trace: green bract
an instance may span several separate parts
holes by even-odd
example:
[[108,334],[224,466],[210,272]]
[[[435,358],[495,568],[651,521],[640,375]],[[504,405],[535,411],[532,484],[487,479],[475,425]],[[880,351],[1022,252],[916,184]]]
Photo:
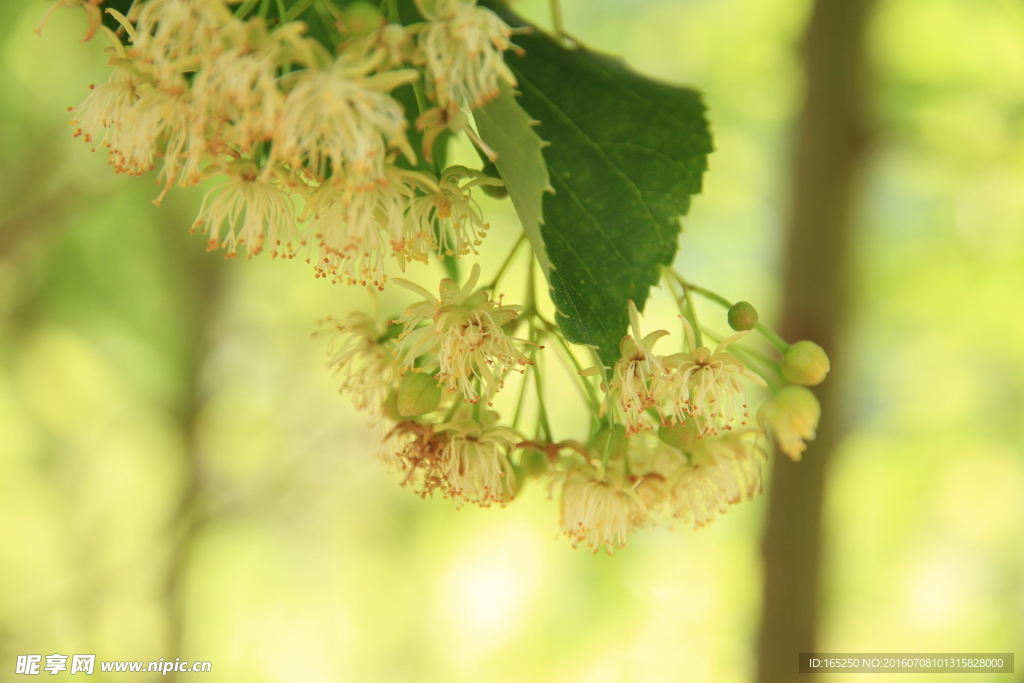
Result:
[[475,112],[475,119],[481,136],[498,154],[493,163],[505,183],[505,187],[541,267],[547,278],[551,267],[541,229],[543,223],[542,206],[544,191],[551,191],[548,171],[542,151],[544,143],[536,133],[533,127],[536,122],[520,107],[508,86],[503,86],[498,97]]

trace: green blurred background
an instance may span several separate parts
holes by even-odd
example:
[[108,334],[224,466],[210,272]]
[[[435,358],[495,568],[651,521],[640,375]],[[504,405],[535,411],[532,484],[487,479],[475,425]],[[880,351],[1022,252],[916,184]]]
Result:
[[[203,191],[178,190],[157,210],[151,181],[113,176],[101,155],[72,138],[65,111],[106,75],[101,41],[79,44],[85,21],[79,12],[58,12],[40,37],[31,32],[48,5],[42,1],[0,0],[0,365],[0,680],[10,679],[16,654],[93,653],[105,660],[201,659],[214,663],[208,680],[258,682],[380,681],[739,682],[753,679],[761,599],[760,539],[765,499],[742,505],[709,528],[641,531],[614,558],[573,549],[557,535],[557,505],[536,485],[508,508],[454,510],[446,500],[420,501],[371,457],[373,433],[323,368],[325,341],[308,338],[320,316],[373,306],[365,292],[315,280],[302,261],[226,260],[205,253],[205,239],[187,234]],[[1024,79],[1024,5],[1014,0],[878,0],[868,35],[874,141],[856,214],[856,289],[842,408],[852,427],[834,458],[826,493],[821,652],[1008,652],[1024,643]],[[802,93],[797,48],[811,6],[808,0],[563,0],[566,29],[586,44],[625,56],[635,69],[705,90],[718,148],[683,235],[678,265],[688,277],[734,299],[750,299],[769,320],[776,311],[791,136]],[[507,204],[493,202],[484,266],[497,262],[518,228]],[[523,0],[516,10],[547,26],[547,2]],[[555,436],[581,435],[586,425],[566,409]],[[379,300],[383,311],[400,310],[408,299],[392,288]],[[957,681],[1013,680],[1011,675],[954,675]],[[442,273],[432,265],[411,274],[427,284]],[[833,680],[886,681],[884,675],[846,675]],[[662,292],[651,313],[672,314]]]

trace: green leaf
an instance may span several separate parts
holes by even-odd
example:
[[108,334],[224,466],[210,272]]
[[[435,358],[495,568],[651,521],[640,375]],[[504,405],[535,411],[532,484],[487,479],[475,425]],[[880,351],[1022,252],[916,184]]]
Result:
[[[555,194],[544,194],[542,233],[552,267],[549,281],[561,328],[569,341],[597,346],[603,362],[611,365],[619,356],[618,346],[628,327],[627,302],[632,298],[641,310],[651,287],[659,281],[661,266],[673,263],[682,216],[687,213],[691,196],[699,192],[712,142],[699,92],[651,80],[631,71],[619,60],[582,48],[566,49],[538,29],[514,38],[522,53],[509,52],[504,56],[517,77],[521,107],[541,124],[534,130],[551,145],[543,150]],[[514,27],[524,23],[497,0],[483,0]]]
[[541,150],[545,144],[533,129],[535,123],[517,102],[511,89],[502,82],[500,94],[484,106],[474,111],[475,120],[480,136],[497,154],[494,164],[504,183],[514,207],[547,279],[551,266],[541,231],[543,192],[551,190],[547,167]]

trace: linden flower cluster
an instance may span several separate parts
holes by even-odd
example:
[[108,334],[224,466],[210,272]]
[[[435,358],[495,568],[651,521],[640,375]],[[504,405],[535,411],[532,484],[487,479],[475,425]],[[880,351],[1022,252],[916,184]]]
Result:
[[648,411],[658,415],[662,424],[685,424],[692,421],[699,436],[716,435],[721,431],[733,429],[735,422],[744,427],[749,416],[743,378],[766,387],[764,380],[726,350],[733,343],[750,334],[750,330],[741,331],[725,339],[712,351],[706,346],[697,347],[693,330],[685,318],[681,318],[686,333],[687,351],[666,356],[656,355],[653,347],[658,340],[670,334],[663,329],[642,337],[637,308],[630,301],[629,310],[633,336],[624,337],[620,346],[621,358],[614,368],[609,392],[630,434],[652,429]]
[[[120,27],[116,33],[102,25],[101,0],[60,0],[53,6],[83,7],[89,22],[87,37],[101,30],[109,40],[111,76],[74,109],[76,134],[105,149],[116,172],[139,175],[156,170],[160,202],[173,185],[186,187],[217,176],[224,181],[206,193],[193,229],[207,233],[209,249],[226,248],[228,257],[264,251],[288,258],[304,253],[320,277],[382,289],[392,258],[403,272],[410,261],[475,256],[489,228],[473,190],[503,182],[465,166],[442,167],[432,151],[445,132],[465,133],[493,163],[495,155],[471,130],[465,108],[480,108],[517,80],[503,59],[513,31],[498,15],[470,0],[415,0],[423,22],[407,25],[385,21],[370,5],[355,3],[342,12],[329,0],[317,0],[338,21],[316,40],[295,17],[310,9],[309,3],[208,0],[136,0],[126,16],[107,8]],[[495,294],[500,278],[528,237],[524,234],[490,284],[481,286],[478,263],[463,283],[444,278],[434,293],[400,277],[393,280],[419,298],[388,322],[360,312],[322,319],[319,334],[331,337],[328,355],[342,390],[379,430],[378,455],[402,475],[402,483],[424,497],[437,492],[457,504],[506,505],[532,479],[541,479],[560,503],[562,533],[572,542],[611,552],[622,547],[633,530],[667,518],[701,527],[762,490],[761,465],[769,442],[796,461],[816,434],[821,406],[809,388],[823,381],[830,368],[827,354],[811,341],[788,344],[758,322],[755,309],[744,301],[734,305],[666,270],[667,283],[684,287],[679,303],[684,342],[676,352],[666,352],[665,329],[643,335],[638,309],[629,301],[630,333],[622,338],[616,362],[585,370],[557,326],[538,311],[533,282],[532,252],[525,306],[508,305]],[[547,340],[577,377],[593,420],[586,440],[554,439],[537,362]],[[728,307],[732,334],[707,347],[690,298],[693,291]],[[521,393],[511,420],[494,409],[494,399],[513,378]],[[780,361],[755,353],[743,343],[756,328],[784,354]],[[751,421],[747,385],[772,394]],[[525,410],[536,412],[536,428],[529,436],[518,428]],[[414,120],[398,99],[418,105]],[[410,120],[419,136],[419,150],[410,142]]]
[[460,503],[468,501],[481,505],[509,502],[518,488],[510,455],[525,439],[513,429],[499,424],[497,413],[482,407],[500,390],[508,373],[533,363],[521,349],[529,344],[508,334],[507,327],[515,325],[522,309],[492,300],[487,289],[475,289],[481,272],[477,264],[462,287],[449,278],[441,281],[437,298],[416,284],[402,280],[395,281],[423,297],[382,330],[366,314],[354,313],[343,319],[326,318],[319,334],[332,334],[329,363],[343,379],[340,391],[350,394],[357,408],[371,412],[382,425],[382,458],[405,474],[404,482],[425,496],[437,490]]
[[[430,254],[456,258],[475,252],[489,228],[471,194],[474,187],[502,182],[461,166],[431,173],[431,145],[444,130],[470,130],[461,106],[480,107],[498,94],[498,82],[516,83],[501,54],[510,47],[511,30],[498,16],[468,0],[441,0],[417,3],[426,22],[404,26],[388,22],[360,5],[351,17],[338,10],[336,47],[308,37],[305,23],[236,16],[248,2],[233,11],[225,0],[144,0],[134,3],[127,16],[107,8],[121,26],[117,34],[100,25],[99,0],[86,3],[90,35],[101,29],[110,41],[110,78],[72,110],[78,136],[106,150],[115,172],[136,175],[158,170],[158,205],[173,185],[187,187],[214,176],[225,181],[207,193],[192,229],[207,233],[209,249],[225,248],[227,257],[269,250],[274,257],[304,254],[320,278],[383,287],[391,258],[403,272],[408,261],[427,261]],[[414,150],[408,139],[409,115],[393,94],[403,86],[426,93],[417,122],[426,150]],[[54,6],[82,4],[63,0]]]
[[596,550],[604,546],[609,552],[624,545],[629,531],[666,516],[701,528],[737,504],[758,494],[762,489],[761,468],[769,435],[789,458],[799,460],[809,440],[814,439],[821,407],[807,386],[822,382],[829,369],[828,358],[816,344],[804,341],[788,347],[778,373],[791,384],[776,388],[777,394],[762,407],[757,423],[750,424],[744,381],[765,387],[769,384],[737,357],[726,350],[751,333],[753,324],[722,340],[713,350],[698,343],[690,323],[681,316],[687,346],[683,352],[658,356],[653,346],[669,333],[663,329],[643,336],[636,306],[629,304],[632,334],[622,338],[619,359],[613,367],[584,370],[581,375],[611,374],[602,411],[608,421],[591,440],[585,462],[575,462],[553,481],[561,480],[563,529],[574,545],[583,541]]
[[809,341],[792,345],[776,372],[789,381],[762,408],[759,421],[749,421],[744,382],[766,387],[768,383],[728,350],[750,333],[744,329],[720,342],[714,351],[699,344],[689,323],[683,320],[685,351],[658,356],[652,348],[668,331],[642,335],[638,311],[630,304],[632,333],[622,338],[620,358],[613,367],[580,371],[581,381],[600,374],[611,378],[600,386],[607,391],[592,434],[586,443],[572,440],[556,441],[547,435],[531,438],[504,423],[497,412],[486,408],[512,372],[536,372],[533,359],[542,347],[511,335],[521,324],[533,325],[529,311],[491,299],[491,286],[478,288],[480,269],[476,265],[464,285],[443,279],[437,297],[412,282],[396,281],[422,298],[381,330],[365,314],[353,313],[346,320],[327,319],[323,332],[335,334],[330,363],[343,378],[341,389],[381,424],[381,457],[403,475],[403,483],[425,497],[436,491],[460,504],[503,505],[512,500],[530,478],[546,478],[551,496],[559,495],[562,530],[574,547],[579,543],[611,552],[623,546],[632,530],[669,518],[701,528],[762,489],[761,467],[770,436],[789,457],[798,459],[815,432],[821,409],[806,385],[819,383],[828,371],[826,355]]

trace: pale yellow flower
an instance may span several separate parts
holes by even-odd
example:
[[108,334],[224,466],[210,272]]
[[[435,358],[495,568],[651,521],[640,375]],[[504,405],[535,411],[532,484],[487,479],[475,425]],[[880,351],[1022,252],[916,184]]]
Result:
[[172,184],[191,185],[202,179],[204,166],[213,158],[208,150],[221,146],[216,135],[207,135],[208,115],[193,96],[190,84],[202,61],[219,52],[219,29],[231,16],[220,0],[152,0],[137,4],[130,15],[137,17],[136,26],[115,11],[133,45],[128,50],[108,31],[113,50],[111,65],[115,67],[110,82],[98,87],[76,110],[76,124],[87,139],[94,138],[109,149],[110,161],[116,172],[140,175],[156,168],[156,158],[163,159],[158,181],[165,186],[155,202],[158,206]]
[[808,442],[815,438],[821,411],[820,403],[812,391],[802,386],[786,386],[770,402],[761,407],[760,420],[768,427],[780,449],[795,461],[800,460]]
[[141,95],[123,117],[119,125],[115,124],[107,141],[111,161],[117,172],[138,175],[155,169],[157,156],[162,158],[163,165],[157,179],[165,188],[154,202],[158,205],[171,185],[176,181],[183,185],[193,185],[201,180],[204,163],[210,158],[206,153],[207,139],[203,123],[187,90],[183,88],[173,91],[157,88],[148,88],[141,91]]
[[399,149],[413,161],[415,157],[405,137],[406,117],[401,105],[386,93],[396,87],[417,80],[416,70],[399,70],[368,76],[364,66],[350,64],[343,55],[334,64],[324,68],[307,70],[299,73],[295,84],[286,99],[272,154],[276,161],[290,165],[296,171],[302,169],[318,182],[323,181],[330,175],[333,182],[348,185],[372,185],[385,176],[385,164],[389,149]]
[[751,498],[761,491],[761,474],[758,459],[758,448],[744,435],[737,433],[703,439],[688,464],[683,466],[669,478],[670,504],[674,516],[686,522],[692,521],[694,528],[699,528],[712,521],[745,498]]
[[496,415],[486,412],[476,421],[463,412],[453,422],[433,427],[410,419],[393,425],[384,440],[383,460],[405,475],[401,485],[410,487],[424,498],[438,491],[458,505],[468,501],[485,507],[494,503],[505,504],[516,494],[515,474],[507,457],[518,441],[518,436],[512,429],[495,425]]
[[254,144],[271,138],[280,119],[284,98],[279,88],[277,74],[282,49],[274,34],[268,34],[264,22],[257,18],[247,22],[233,21],[222,29],[225,47],[205,63],[192,80],[191,93],[208,129],[214,130],[240,152],[248,152]]
[[317,255],[314,266],[319,276],[328,277],[337,282],[370,284],[381,290],[387,279],[387,263],[389,254],[394,256],[403,272],[408,259],[426,260],[428,254],[415,252],[413,241],[408,235],[406,215],[414,190],[410,185],[419,174],[399,169],[391,164],[385,164],[383,178],[373,185],[365,186],[324,184],[313,193],[310,204],[313,215],[309,223],[310,247],[316,246]]
[[192,230],[209,233],[208,248],[212,250],[221,247],[227,248],[227,257],[235,257],[240,247],[251,257],[268,247],[274,257],[281,255],[290,257],[294,252],[297,239],[295,215],[291,199],[274,179],[270,166],[259,169],[250,162],[240,161],[233,164],[226,170],[229,181],[207,192]]
[[76,126],[75,137],[81,136],[87,142],[109,147],[119,147],[125,121],[140,98],[142,91],[149,88],[148,84],[130,69],[117,67],[112,70],[109,80],[105,83],[90,86],[91,92],[81,104],[69,109],[74,115],[71,125]]
[[498,391],[502,384],[502,373],[518,365],[528,365],[532,363],[514,344],[515,338],[509,336],[501,327],[519,315],[520,307],[501,305],[491,299],[486,291],[473,292],[480,274],[479,266],[475,263],[470,277],[462,288],[449,278],[442,281],[440,287],[441,298],[436,298],[418,286],[402,281],[403,285],[424,296],[425,300],[411,306],[396,322],[405,326],[396,344],[396,352],[403,371],[417,367],[425,371],[436,372],[436,378],[446,386],[447,392],[459,392],[466,401],[473,403]]
[[[433,427],[414,420],[408,420],[393,424],[384,437],[383,449],[381,459],[404,475],[401,485],[412,489],[423,498],[430,496],[436,490],[447,492],[447,480],[444,473],[446,460],[444,456],[449,439],[448,432],[436,431]],[[389,426],[391,421],[385,421]]]
[[646,523],[649,515],[643,502],[634,490],[623,481],[620,475],[609,472],[602,477],[595,468],[588,467],[568,474],[562,484],[561,515],[563,533],[569,537],[574,548],[582,541],[592,548],[595,553],[603,546],[609,554],[626,545],[627,535],[635,528]]
[[692,331],[687,321],[683,319],[688,341],[690,352],[671,355],[664,360],[664,364],[672,373],[670,390],[666,392],[670,401],[669,413],[684,422],[689,416],[697,419],[703,433],[717,434],[719,428],[732,429],[734,420],[738,419],[741,426],[746,424],[748,414],[745,389],[742,379],[748,379],[763,386],[767,386],[762,378],[745,367],[737,357],[724,351],[729,345],[748,335],[750,331],[739,332],[723,340],[713,352],[707,347],[696,348]]
[[426,66],[432,81],[436,98],[443,107],[451,103],[457,106],[467,105],[473,108],[481,106],[499,93],[499,80],[515,87],[516,78],[504,61],[503,53],[511,47],[511,28],[489,9],[477,7],[475,0],[418,0],[421,13],[430,21],[419,37],[418,44],[420,59]]
[[423,188],[424,193],[412,200],[407,219],[410,235],[417,240],[417,252],[435,251],[450,256],[464,256],[477,251],[490,225],[485,222],[481,208],[472,195],[472,188],[482,185],[500,185],[501,181],[487,176],[480,172],[456,165],[448,167],[437,182]]
[[508,456],[520,439],[513,429],[495,424],[497,415],[489,411],[483,411],[480,421],[472,419],[465,414],[449,424],[440,425],[435,429],[447,431],[449,439],[442,452],[442,472],[447,484],[447,494],[458,502],[464,500],[486,507],[493,503],[505,504],[515,495],[516,487],[515,475]]
[[340,391],[351,396],[354,406],[360,410],[369,410],[379,418],[386,399],[394,386],[396,377],[390,346],[385,343],[386,337],[374,318],[362,312],[353,312],[344,318],[327,317],[320,321],[321,328],[314,336],[331,335],[327,364],[342,380]]
[[220,51],[222,44],[220,29],[233,20],[231,11],[222,0],[150,0],[136,4],[127,18],[134,19],[134,31],[129,32],[133,45],[131,53],[150,69],[159,87],[173,88],[182,74],[196,71],[203,61]]
[[668,379],[660,358],[652,352],[654,344],[669,333],[663,330],[656,331],[646,336],[641,333],[639,315],[634,302],[630,300],[628,306],[633,335],[624,337],[620,345],[620,358],[614,367],[609,394],[614,397],[615,404],[625,417],[627,432],[633,434],[653,427],[643,416],[645,411],[656,406],[665,395],[668,388]]
[[641,434],[629,439],[628,457],[629,471],[637,482],[635,490],[649,510],[653,510],[664,503],[668,494],[667,483],[673,474],[688,463],[685,455],[678,450],[667,445],[656,439],[650,440]]

